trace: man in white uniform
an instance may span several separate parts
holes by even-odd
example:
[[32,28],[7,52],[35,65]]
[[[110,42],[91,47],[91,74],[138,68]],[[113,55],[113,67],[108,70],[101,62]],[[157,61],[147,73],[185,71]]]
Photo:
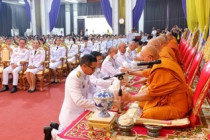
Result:
[[97,88],[95,88],[89,80],[89,75],[93,74],[97,66],[97,61],[95,57],[89,54],[85,55],[81,58],[81,60],[80,65],[69,74],[66,80],[65,87],[65,95],[63,103],[59,117],[59,120],[60,124],[58,129],[58,124],[56,129],[53,129],[54,126],[50,125],[52,127],[45,127],[44,130],[45,136],[45,140],[51,140],[51,130],[53,139],[58,139],[60,138],[56,135],[63,130],[73,122],[78,116],[82,114],[85,110],[96,111],[97,109],[92,98],[92,95],[97,92]]
[[116,60],[117,65],[120,67],[124,66],[124,65],[128,66],[130,64],[130,60],[127,58],[125,54],[126,50],[126,44],[122,42],[121,41],[118,45],[118,52]]
[[137,55],[137,53],[135,49],[136,49],[136,45],[135,41],[133,41],[128,45],[130,46],[126,49],[126,53],[125,54],[127,58],[131,61],[135,60],[134,59]]
[[90,54],[92,50],[91,46],[93,46],[89,43],[88,42],[88,37],[85,37],[83,38],[84,42],[81,46],[81,49],[80,50],[82,54],[80,55],[83,56],[86,54]]
[[108,89],[108,88],[112,83],[114,79],[113,78],[111,79],[104,80],[103,78],[106,76],[102,73],[101,72],[102,56],[102,54],[100,52],[94,51],[90,53],[92,54],[91,55],[95,56],[97,60],[97,67],[95,71],[90,77],[91,84],[92,82],[96,88],[97,86],[97,88],[102,90],[103,89]]
[[11,65],[4,69],[3,72],[3,84],[4,86],[2,90],[1,91],[1,92],[8,91],[9,89],[8,83],[9,77],[9,73],[11,73],[12,71],[13,77],[13,87],[11,91],[11,93],[15,93],[17,91],[17,87],[19,75],[19,73],[23,68],[22,64],[21,66],[21,61],[27,61],[29,58],[29,51],[25,48],[26,42],[27,41],[23,38],[22,37],[19,41],[19,47],[14,49],[11,57],[10,62]]
[[134,38],[135,40],[135,30],[133,28],[130,33],[127,34],[127,42],[130,43]]
[[111,76],[119,73],[118,67],[119,67],[116,62],[115,60],[117,56],[117,51],[118,51],[116,47],[111,47],[110,49],[109,47],[108,55],[105,59],[103,63],[102,64],[101,71],[104,75],[109,76]]

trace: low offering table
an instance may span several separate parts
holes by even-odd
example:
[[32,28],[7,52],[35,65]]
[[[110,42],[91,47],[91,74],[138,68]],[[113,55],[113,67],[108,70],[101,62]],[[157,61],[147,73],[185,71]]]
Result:
[[96,112],[90,116],[88,120],[88,124],[90,131],[91,132],[89,132],[91,136],[92,136],[94,132],[94,128],[102,128],[106,129],[106,136],[109,137],[112,135],[110,134],[111,128],[114,123],[115,122],[117,113],[115,112],[109,112],[110,116],[111,117],[103,118],[99,117],[99,113],[101,112],[98,111]]

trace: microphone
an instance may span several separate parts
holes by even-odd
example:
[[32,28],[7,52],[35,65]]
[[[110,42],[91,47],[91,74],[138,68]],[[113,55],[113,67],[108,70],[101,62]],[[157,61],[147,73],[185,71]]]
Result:
[[105,80],[115,77],[119,77],[125,75],[127,73],[119,73],[121,74],[117,74],[112,76],[104,77],[103,80]]
[[137,63],[137,66],[148,65],[160,64],[161,62],[161,60],[153,60],[155,61],[143,62]]

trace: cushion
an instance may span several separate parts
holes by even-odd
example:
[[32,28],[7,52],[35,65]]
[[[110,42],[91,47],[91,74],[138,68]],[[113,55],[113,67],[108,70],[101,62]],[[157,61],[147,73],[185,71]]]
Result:
[[[42,75],[43,73],[43,71],[39,71],[38,73],[37,71],[37,75]],[[48,73],[49,71],[49,69],[45,69],[45,73]]]
[[[66,68],[67,66],[67,64],[65,64],[64,63],[63,68]],[[57,69],[61,69],[61,65],[57,67]]]

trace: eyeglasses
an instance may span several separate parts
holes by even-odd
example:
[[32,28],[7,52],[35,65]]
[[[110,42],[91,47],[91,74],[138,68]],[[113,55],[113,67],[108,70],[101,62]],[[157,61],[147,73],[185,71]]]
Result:
[[97,67],[93,67],[86,65],[93,70],[94,72],[96,68]]

